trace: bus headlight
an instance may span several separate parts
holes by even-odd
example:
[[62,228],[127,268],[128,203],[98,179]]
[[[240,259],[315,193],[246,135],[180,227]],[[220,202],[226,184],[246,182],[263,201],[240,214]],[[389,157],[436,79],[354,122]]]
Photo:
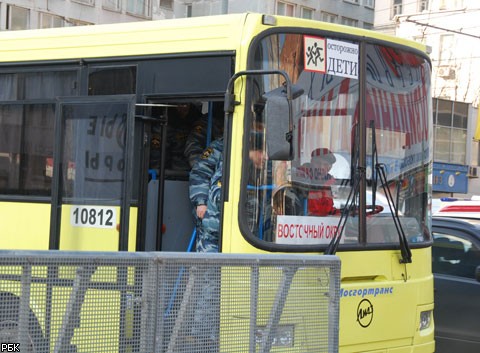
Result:
[[432,318],[432,311],[430,310],[426,310],[428,311],[424,311],[420,312],[420,322],[419,329],[422,330],[429,328],[431,324]]
[[[272,346],[281,347],[293,347],[294,343],[294,325],[279,325],[277,328],[275,333],[273,337]],[[255,334],[255,340],[257,344],[261,345],[263,341],[267,334],[266,326],[257,326]]]

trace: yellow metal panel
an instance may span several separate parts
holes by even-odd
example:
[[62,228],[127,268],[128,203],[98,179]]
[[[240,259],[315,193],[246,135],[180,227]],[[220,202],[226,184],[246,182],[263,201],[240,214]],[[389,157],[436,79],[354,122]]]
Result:
[[[413,263],[405,265],[399,262],[400,256],[399,251],[375,251],[373,257],[372,252],[343,252],[336,254],[342,259],[342,276],[340,306],[341,304],[340,317],[341,327],[339,340],[341,352],[383,352],[388,340],[388,347],[396,347],[394,352],[432,352],[433,336],[433,326],[429,329],[420,332],[416,324],[419,320],[419,313],[423,310],[433,309],[433,278],[431,272],[431,266],[417,266],[424,263],[431,263],[430,247],[420,249],[412,249]],[[365,315],[361,317],[359,310],[372,307],[371,315],[367,310]],[[415,347],[412,351],[412,335]]]
[[[50,218],[50,204],[44,203],[10,202],[0,202],[0,249],[33,250],[47,250],[49,246]],[[115,229],[106,230],[95,228],[80,228],[71,226],[69,218],[69,206],[64,206],[64,210],[62,213],[62,223],[61,250],[77,250],[114,251],[118,250],[118,231]],[[130,211],[129,240],[128,247],[129,251],[135,251],[136,241],[137,209],[132,207]],[[12,223],[5,220],[14,220]]]
[[[93,228],[73,226],[70,221],[71,205],[64,205],[62,208],[61,224],[60,247],[61,250],[85,250],[90,251],[94,250],[105,251],[114,251],[118,250],[118,242],[119,232],[116,227],[108,229]],[[120,211],[119,207],[116,207],[117,217],[116,215],[117,223],[120,218]]]
[[238,28],[242,25],[245,15],[232,15],[228,16],[202,17],[196,18],[138,22],[102,25],[5,32],[0,33],[0,62],[87,58],[138,55],[225,50],[233,50],[240,39],[235,37],[239,33]]
[[[117,251],[119,244],[119,223],[116,227],[107,229],[97,228],[80,227],[72,226],[70,219],[70,211],[71,205],[64,205],[62,209],[61,234],[60,249],[63,250],[105,251]],[[137,208],[131,208],[130,212],[129,231],[129,240],[128,247],[129,251],[135,251],[136,237],[137,213]],[[118,223],[120,219],[120,208],[116,207],[117,216],[116,217]]]
[[48,249],[50,224],[50,204],[42,203],[10,202],[0,202],[0,249],[7,249],[30,250]]

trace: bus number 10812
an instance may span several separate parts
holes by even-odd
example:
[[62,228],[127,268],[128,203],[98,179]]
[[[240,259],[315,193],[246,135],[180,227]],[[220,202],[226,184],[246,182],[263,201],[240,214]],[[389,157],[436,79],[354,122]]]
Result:
[[116,225],[116,212],[115,208],[109,207],[85,206],[72,206],[70,215],[71,225],[77,227],[107,228],[114,228]]

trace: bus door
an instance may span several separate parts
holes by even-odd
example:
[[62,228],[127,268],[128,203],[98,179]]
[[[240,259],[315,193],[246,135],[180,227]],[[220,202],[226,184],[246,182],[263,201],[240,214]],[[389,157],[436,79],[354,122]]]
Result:
[[[189,196],[189,174],[194,159],[199,158],[209,143],[214,139],[223,135],[223,101],[200,97],[171,100],[150,98],[145,105],[151,108],[148,112],[143,113],[149,117],[142,120],[151,126],[144,130],[150,132],[146,140],[150,141],[147,155],[149,159],[145,193],[140,198],[140,204],[145,205],[141,212],[141,216],[145,221],[145,228],[144,251],[193,251],[195,240],[195,220]],[[139,239],[139,244],[144,240]]]
[[117,95],[115,96],[97,96],[66,98],[60,98],[57,102],[55,136],[55,148],[53,160],[47,162],[53,169],[51,220],[49,249],[101,251],[133,250],[135,239],[129,239],[128,234],[135,234],[136,222],[130,221],[137,218],[134,209],[131,214],[130,203],[132,196],[132,183],[135,112],[135,95]]
[[150,118],[143,118],[145,125],[149,125],[145,130],[147,136],[146,140],[151,142],[147,146],[148,173],[145,177],[147,185],[142,196],[140,196],[140,204],[144,205],[141,213],[145,223],[144,251],[189,251],[193,249],[194,233],[195,225],[189,195],[189,165],[184,153],[184,144],[191,131],[192,126],[179,122],[178,111],[193,103],[185,101],[165,101],[159,102],[155,99],[151,99],[145,105],[151,107],[146,114]]

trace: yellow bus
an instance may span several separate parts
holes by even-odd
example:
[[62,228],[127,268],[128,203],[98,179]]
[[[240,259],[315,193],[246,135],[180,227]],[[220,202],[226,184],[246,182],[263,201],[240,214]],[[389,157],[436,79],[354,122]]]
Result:
[[[190,116],[185,122],[178,114],[178,108],[189,105],[206,124],[206,144],[221,135],[224,141],[219,249],[221,253],[260,253],[335,254],[342,259],[339,344],[341,352],[434,352],[433,281],[431,270],[430,200],[431,196],[432,150],[431,66],[425,45],[352,27],[295,18],[248,13],[207,17],[0,33],[0,249],[33,249],[103,251],[191,251],[195,225],[189,194],[189,163],[184,151],[190,135],[201,131]],[[281,332],[288,338],[302,334],[292,326]],[[273,351],[288,352],[295,348],[273,347]]]

